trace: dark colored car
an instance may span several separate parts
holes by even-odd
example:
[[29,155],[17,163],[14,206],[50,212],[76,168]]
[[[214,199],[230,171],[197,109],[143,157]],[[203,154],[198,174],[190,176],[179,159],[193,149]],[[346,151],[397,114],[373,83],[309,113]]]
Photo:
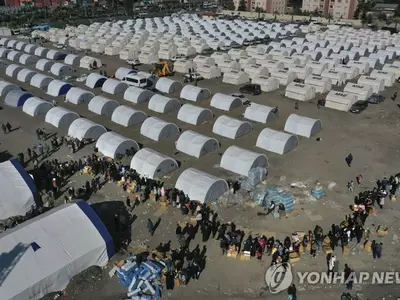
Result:
[[208,49],[204,49],[201,53],[203,55],[209,55],[213,53],[215,51],[213,49],[209,48]]
[[372,95],[367,99],[368,103],[374,104],[378,104],[384,101],[385,99],[386,98],[382,95],[378,94],[374,94]]
[[368,101],[365,101],[362,100],[355,102],[350,109],[350,112],[356,114],[358,114],[365,110],[368,106]]
[[258,84],[247,84],[239,89],[240,93],[255,95],[257,95],[261,94],[261,86]]

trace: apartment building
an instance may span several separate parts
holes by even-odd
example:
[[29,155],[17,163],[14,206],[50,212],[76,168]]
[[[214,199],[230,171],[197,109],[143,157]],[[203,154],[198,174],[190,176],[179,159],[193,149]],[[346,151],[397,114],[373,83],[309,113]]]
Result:
[[303,12],[307,11],[312,12],[316,10],[325,18],[330,14],[332,15],[334,19],[353,19],[354,13],[358,3],[358,0],[303,0],[302,9]]
[[[287,1],[285,0],[245,0],[246,8],[247,11],[255,11],[258,7],[260,8],[267,13],[268,13],[272,14],[276,12],[280,14],[284,14],[285,13]],[[233,0],[235,7],[236,11],[237,10],[241,1],[242,0]]]

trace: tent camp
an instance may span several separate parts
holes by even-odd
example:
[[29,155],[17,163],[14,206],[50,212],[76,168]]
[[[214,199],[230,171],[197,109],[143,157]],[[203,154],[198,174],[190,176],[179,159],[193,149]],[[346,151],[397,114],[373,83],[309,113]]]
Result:
[[131,68],[123,67],[121,67],[117,69],[115,73],[115,78],[121,80],[127,76],[127,75],[137,72]]
[[7,59],[14,62],[18,63],[20,58],[21,57],[23,53],[18,51],[10,51],[7,55]]
[[263,105],[255,103],[252,103],[251,106],[247,107],[244,114],[244,118],[253,121],[257,122],[264,123],[264,124],[279,119],[279,110],[275,110],[275,108],[270,107]]
[[[105,267],[110,258],[115,254],[113,241],[105,226],[90,205],[82,200],[75,203],[62,205],[55,208],[6,231],[0,235],[0,251],[4,254],[9,253],[10,257],[1,261],[0,266],[3,271],[9,268],[12,260],[12,270],[8,270],[0,288],[0,293],[3,299],[25,299],[38,300],[50,293],[57,293],[65,289],[72,278],[92,266]],[[77,239],[81,242],[76,243]]]
[[88,104],[90,101],[94,96],[94,94],[86,90],[77,87],[73,87],[67,92],[66,97],[66,101],[72,104],[77,104],[75,105],[82,104]]
[[78,118],[73,121],[68,129],[68,135],[77,139],[82,140],[83,138],[88,139],[92,139],[97,140],[100,136],[106,132],[107,132],[106,128],[90,120],[83,118]]
[[32,97],[28,99],[27,99],[23,105],[22,110],[27,114],[31,116],[45,115],[54,106],[49,102],[44,100],[37,97]]
[[351,107],[358,99],[357,100],[357,95],[349,93],[342,92],[331,90],[328,94],[326,98],[325,107],[342,111],[349,111]]
[[20,63],[24,65],[36,64],[39,59],[37,56],[27,54],[22,54],[19,60],[19,64]]
[[252,84],[259,84],[261,88],[262,91],[267,92],[273,91],[279,88],[279,81],[277,78],[271,77],[260,76],[252,79]]
[[240,98],[238,98],[228,95],[220,93],[216,93],[212,98],[210,104],[210,106],[218,109],[226,111],[230,111],[234,109],[242,106],[242,102]]
[[215,60],[213,58],[201,55],[197,55],[193,60],[193,63],[195,63],[197,67],[204,65],[215,65]]
[[148,105],[148,109],[159,113],[166,113],[174,111],[179,109],[181,106],[180,102],[176,99],[163,96],[159,94],[154,94],[150,99]]
[[322,72],[328,68],[328,64],[326,63],[315,61],[309,61],[306,66],[312,68],[312,74],[320,76],[322,73]]
[[154,150],[149,148],[143,148],[136,153],[133,157],[130,165],[131,169],[134,169],[139,174],[144,177],[152,179],[161,178],[166,175],[178,169],[178,165],[177,161]]
[[23,69],[19,71],[17,75],[17,80],[22,82],[29,83],[34,75],[37,74],[35,71],[28,69]]
[[66,95],[68,92],[72,87],[72,85],[68,83],[58,80],[54,80],[50,82],[47,89],[47,94],[56,97],[64,95]]
[[[196,66],[194,62],[190,60],[177,60],[174,64],[174,66],[173,67],[175,72],[184,74],[193,72],[196,68]],[[189,72],[190,71],[192,72]]]
[[309,137],[313,136],[319,132],[322,128],[322,122],[319,120],[301,116],[295,114],[291,114],[286,121],[284,131],[301,136],[309,138]]
[[286,70],[271,70],[271,76],[277,79],[278,80],[280,85],[282,85],[286,86],[293,82],[296,78],[296,74],[293,72]]
[[268,166],[268,160],[266,156],[262,154],[258,153],[242,148],[235,146],[230,146],[224,153],[221,158],[220,167],[227,170],[240,175],[248,177],[250,170],[258,167],[265,168]]
[[201,171],[193,168],[189,168],[182,172],[177,181],[175,185],[175,188],[182,191],[192,200],[198,201],[202,203],[209,203],[213,202],[229,190],[229,187],[226,181],[222,179]]
[[264,128],[260,133],[258,137],[256,142],[256,146],[263,149],[267,151],[273,152],[281,155],[286,153],[292,150],[297,146],[299,141],[297,136],[293,134],[290,134],[268,128]]
[[100,136],[96,143],[96,147],[98,148],[99,152],[103,154],[104,156],[109,157],[113,159],[120,155],[124,156],[128,150],[133,152],[133,153],[137,152],[140,148],[137,142],[131,139],[129,139],[114,132],[110,131],[105,133]]
[[367,76],[363,75],[365,76],[360,76],[357,83],[360,85],[370,86],[372,88],[373,92],[378,94],[382,91],[384,90],[385,84],[384,79],[379,78],[375,77]]
[[50,124],[56,127],[67,131],[73,121],[79,118],[79,115],[76,113],[66,109],[62,107],[57,106],[52,108],[47,112],[47,113],[45,117],[45,122]]
[[129,87],[128,84],[125,83],[118,80],[109,78],[103,83],[102,87],[102,91],[110,94],[117,95],[123,95],[128,88]]
[[229,70],[233,70],[240,71],[241,67],[239,63],[235,60],[230,59],[228,60],[217,61],[218,68],[220,68],[222,73],[225,73],[231,71]]
[[0,97],[5,97],[10,91],[15,90],[22,90],[19,87],[13,84],[6,81],[0,81]]
[[221,136],[232,139],[236,139],[247,134],[251,133],[252,127],[249,122],[239,120],[225,115],[221,115],[214,123],[212,132]]
[[228,71],[224,73],[222,82],[235,85],[241,85],[249,82],[250,80],[249,75],[246,73],[242,71],[232,70],[228,70]]
[[99,115],[104,115],[111,116],[116,108],[120,105],[117,101],[101,96],[94,96],[90,101],[88,105],[88,110],[93,112]]
[[81,58],[80,56],[73,54],[69,54],[65,57],[64,62],[66,64],[75,67],[79,67]]
[[163,93],[169,94],[174,93],[178,93],[182,90],[183,86],[181,82],[172,80],[168,78],[162,77],[157,80],[155,87],[157,90]]
[[271,74],[272,70],[283,70],[285,66],[284,67],[284,63],[277,60],[269,60],[261,62],[262,66],[266,67],[269,71]]
[[389,72],[377,70],[373,70],[370,74],[370,76],[376,77],[384,80],[385,84],[386,87],[390,87],[394,85],[395,81],[395,75],[393,72]]
[[299,83],[293,82],[291,82],[287,87],[285,91],[285,97],[286,97],[300,101],[308,101],[314,98],[315,98],[315,96],[316,90],[314,86]]
[[329,65],[328,66],[327,69],[334,69],[336,65],[340,64],[341,62],[339,58],[327,57],[323,58],[318,62],[324,63]]
[[37,47],[34,53],[34,55],[37,55],[35,56],[46,58],[47,54],[48,53],[50,49],[42,47]]
[[64,60],[66,56],[66,54],[60,51],[55,50],[51,49],[47,52],[46,57],[47,59],[54,60]]
[[356,95],[358,100],[366,100],[372,95],[373,91],[372,87],[371,86],[356,84],[348,82],[344,88],[344,92],[347,93],[355,94]]
[[52,65],[50,71],[51,73],[57,76],[69,76],[73,73],[73,69],[68,65],[60,63],[56,63]]
[[[4,220],[16,216],[24,216],[37,204],[38,194],[33,178],[29,175],[17,159],[13,159],[0,163],[0,183],[2,195],[0,198],[0,220]],[[3,283],[0,290],[4,289]],[[1,292],[0,292],[3,296],[5,295]]]
[[213,117],[213,114],[211,110],[193,105],[189,104],[184,104],[180,109],[177,116],[177,119],[181,121],[189,124],[196,125],[200,124],[204,122],[208,122],[212,121]]
[[12,51],[10,49],[2,48],[0,48],[0,58],[7,58],[8,54]]
[[293,72],[296,74],[297,78],[302,79],[300,80],[305,80],[306,77],[312,74],[313,69],[310,67],[298,65],[294,65],[290,67],[287,69],[291,72]]
[[346,76],[346,80],[351,80],[355,78],[359,75],[358,70],[358,68],[353,66],[343,65],[340,64],[335,67],[335,71],[341,72],[345,74]]
[[18,107],[23,106],[26,100],[32,97],[33,97],[33,95],[27,92],[25,92],[21,90],[15,90],[17,89],[9,91],[5,97],[4,103],[9,106],[12,107]]
[[10,77],[17,78],[18,73],[23,69],[23,67],[19,65],[13,64],[11,64],[6,67],[6,69],[5,74]]
[[185,86],[184,86],[180,93],[180,98],[191,101],[196,102],[198,102],[207,99],[211,96],[211,92],[207,89],[196,86],[191,85],[187,85]]
[[346,64],[349,66],[353,66],[357,68],[358,70],[358,74],[368,74],[370,69],[368,62],[363,62],[351,60]]
[[136,87],[131,86],[125,91],[124,95],[124,99],[127,101],[138,104],[139,103],[148,102],[151,98],[153,96],[153,92]]
[[44,72],[50,71],[51,67],[53,66],[54,62],[51,61],[46,59],[41,59],[39,60],[38,60],[35,66],[35,68],[41,71],[46,71]]
[[269,72],[267,68],[264,66],[257,64],[253,64],[251,65],[247,65],[244,67],[244,71],[247,75],[248,73],[249,78],[252,79],[256,77],[263,76],[267,77],[269,76]]
[[318,93],[325,93],[331,90],[332,88],[332,83],[331,79],[325,77],[314,75],[309,75],[305,80],[304,82],[305,84],[313,86],[315,88],[315,92]]
[[112,114],[111,119],[113,122],[126,127],[132,126],[138,124],[143,123],[147,116],[144,112],[140,111],[124,105],[121,105],[116,108]]
[[325,70],[321,75],[321,77],[330,79],[333,85],[337,85],[340,86],[346,83],[346,75],[345,73],[333,70]]
[[374,69],[378,66],[379,62],[380,61],[376,58],[364,57],[360,57],[359,62],[367,62],[369,64],[370,68]]
[[389,72],[391,72],[395,74],[396,78],[400,78],[400,66],[399,66],[392,64],[385,64],[382,69],[382,71]]
[[385,63],[388,61],[388,57],[387,54],[383,54],[373,53],[369,55],[369,58],[379,59],[378,60],[381,65],[387,64]]
[[80,68],[87,69],[89,70],[98,68],[102,66],[102,64],[100,60],[96,58],[88,56],[85,56],[81,58],[80,63]]
[[197,65],[197,71],[200,75],[202,77],[205,79],[209,79],[218,78],[222,76],[222,74],[221,69],[214,65]]
[[100,73],[92,73],[87,76],[85,85],[88,87],[93,89],[98,87],[102,87],[104,83],[107,79],[107,77],[99,74]]
[[176,143],[176,149],[181,152],[194,157],[199,158],[205,155],[218,149],[219,147],[219,143],[216,139],[203,135],[191,130],[187,130],[181,134],[179,138]]
[[54,79],[54,78],[38,73],[32,77],[30,81],[30,85],[34,87],[47,90],[48,86]]
[[295,57],[291,57],[290,56],[286,57],[283,57],[278,60],[283,63],[284,63],[285,68],[289,68],[291,66],[295,65],[299,65],[300,63],[300,59]]
[[140,130],[140,134],[146,137],[155,141],[160,141],[166,139],[175,137],[179,135],[180,131],[177,125],[165,121],[155,117],[148,117],[143,123]]

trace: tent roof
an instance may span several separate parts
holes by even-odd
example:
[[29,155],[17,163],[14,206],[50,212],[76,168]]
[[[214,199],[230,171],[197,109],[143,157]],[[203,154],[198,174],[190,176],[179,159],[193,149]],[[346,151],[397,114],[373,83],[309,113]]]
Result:
[[136,151],[140,149],[139,145],[136,141],[127,138],[114,132],[110,131],[111,132],[107,132],[100,136],[96,143],[96,146],[99,150],[103,154],[108,157],[114,158],[118,154],[125,154],[125,152],[121,152],[133,147]]
[[219,141],[214,138],[209,137],[196,132],[191,130],[187,130],[181,134],[179,138],[176,143],[176,149],[191,156],[199,158],[203,149],[207,143],[211,141],[219,148]]

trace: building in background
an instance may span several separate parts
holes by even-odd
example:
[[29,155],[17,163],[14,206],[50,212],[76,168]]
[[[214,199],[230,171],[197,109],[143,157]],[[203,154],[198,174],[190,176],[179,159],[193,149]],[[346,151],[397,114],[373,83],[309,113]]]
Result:
[[[64,4],[68,1],[64,0],[35,0],[33,5],[36,6],[40,7],[49,6],[57,6],[66,5]],[[24,2],[31,2],[33,1],[25,0],[4,0],[4,5],[9,6],[19,6],[23,5]]]
[[[272,14],[274,13],[283,14],[285,13],[287,1],[285,0],[245,0],[246,10],[249,11],[255,11],[258,9],[256,8],[261,8],[264,12]],[[233,0],[235,6],[235,10],[238,10],[241,0]]]
[[354,13],[358,4],[358,0],[303,0],[302,9],[303,12],[311,12],[318,11],[322,17],[326,18],[330,15],[335,19],[353,19]]

